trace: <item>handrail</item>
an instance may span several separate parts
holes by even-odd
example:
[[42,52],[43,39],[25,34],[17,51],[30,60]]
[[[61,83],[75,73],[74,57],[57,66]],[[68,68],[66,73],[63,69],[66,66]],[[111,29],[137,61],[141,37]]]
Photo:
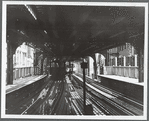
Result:
[[39,71],[40,73],[39,68],[40,67],[25,67],[21,68],[13,68],[13,80],[16,80],[17,79],[26,77],[34,75],[39,75]]
[[132,66],[105,66],[106,74],[109,75],[116,75],[125,77],[134,78],[138,79],[138,67]]

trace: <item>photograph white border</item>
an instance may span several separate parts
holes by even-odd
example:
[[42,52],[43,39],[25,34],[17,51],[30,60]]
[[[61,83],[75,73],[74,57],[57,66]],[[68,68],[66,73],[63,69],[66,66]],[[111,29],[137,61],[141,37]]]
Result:
[[[13,118],[18,119],[16,118],[23,119],[93,119],[105,119],[116,120],[114,119],[123,120],[146,120],[147,118],[147,85],[148,65],[148,3],[140,2],[139,3],[133,2],[72,2],[46,1],[3,1],[2,4],[2,56],[1,79],[1,118]],[[63,116],[57,115],[56,116],[52,115],[29,115],[11,115],[5,114],[6,92],[5,93],[6,82],[6,78],[7,60],[7,52],[6,33],[6,16],[7,5],[26,5],[24,4],[35,5],[66,5],[88,6],[126,6],[145,7],[145,27],[144,40],[145,38],[144,45],[144,112],[143,110],[144,114],[143,116],[71,116],[67,115]]]

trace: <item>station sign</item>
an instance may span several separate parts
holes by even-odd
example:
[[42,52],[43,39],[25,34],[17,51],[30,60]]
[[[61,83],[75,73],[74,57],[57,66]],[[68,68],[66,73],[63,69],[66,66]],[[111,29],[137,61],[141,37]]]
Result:
[[82,62],[81,64],[81,68],[87,68],[88,66],[87,67],[87,62]]

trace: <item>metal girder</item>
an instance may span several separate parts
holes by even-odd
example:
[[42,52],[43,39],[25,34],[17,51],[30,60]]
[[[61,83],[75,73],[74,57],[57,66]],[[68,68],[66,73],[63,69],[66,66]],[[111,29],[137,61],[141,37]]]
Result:
[[[53,56],[78,56],[80,57],[94,54],[95,52],[99,52],[106,49],[125,43],[125,42],[140,41],[135,38],[143,33],[144,35],[144,18],[143,16],[145,11],[143,7],[125,7],[103,6],[71,6],[41,5],[9,5],[7,8],[8,12],[7,16],[7,31],[10,31],[6,34],[10,37],[12,42],[16,43],[16,46],[18,46],[17,41],[20,41],[20,35],[22,39],[23,37],[22,41],[26,41],[32,43],[35,47],[40,48],[43,52],[50,53],[54,53]],[[24,33],[24,34],[18,32],[18,30]],[[14,39],[13,33],[16,33]],[[31,9],[31,13],[29,9]],[[34,16],[36,16],[36,20]]]

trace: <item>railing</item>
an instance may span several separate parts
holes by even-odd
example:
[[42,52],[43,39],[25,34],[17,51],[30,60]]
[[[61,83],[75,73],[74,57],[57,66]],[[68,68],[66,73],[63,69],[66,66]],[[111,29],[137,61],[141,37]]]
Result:
[[35,75],[39,75],[39,68],[37,67],[26,67],[22,68],[14,68],[13,71],[13,80],[20,79],[18,78],[23,78],[29,76]]
[[125,77],[134,78],[138,79],[138,67],[128,66],[123,67],[125,66],[105,66],[105,70],[107,75],[116,75]]

